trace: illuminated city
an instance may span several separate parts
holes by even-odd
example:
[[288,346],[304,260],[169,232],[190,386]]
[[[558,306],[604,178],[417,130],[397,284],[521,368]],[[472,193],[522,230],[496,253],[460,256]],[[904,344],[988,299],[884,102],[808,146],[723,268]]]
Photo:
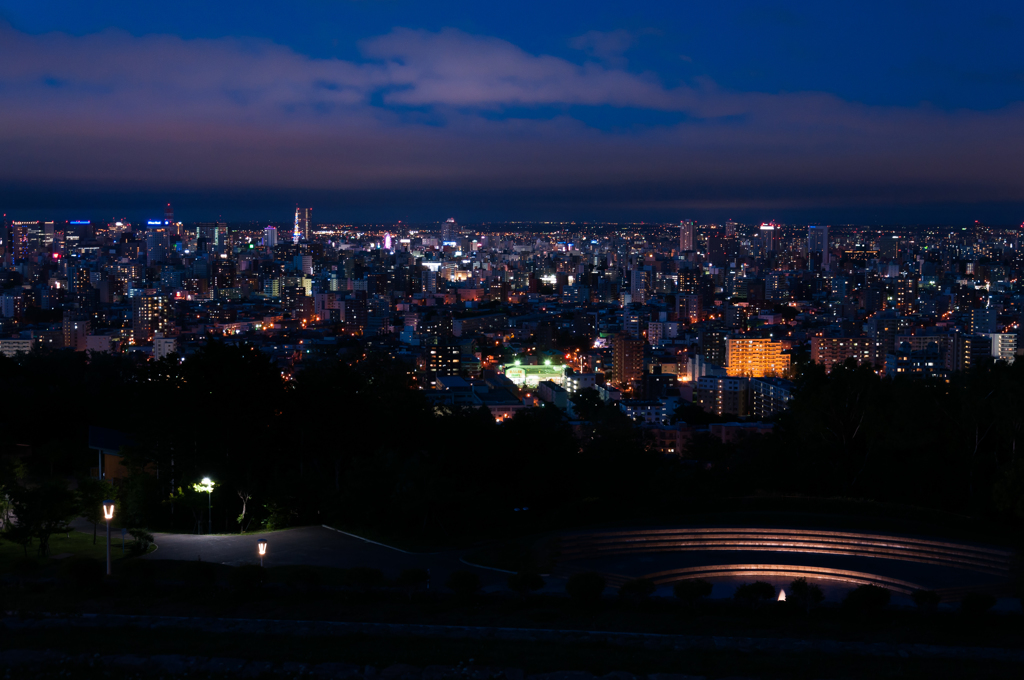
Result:
[[394,3],[317,3],[87,9],[59,0],[32,6],[0,2],[0,388],[0,667],[8,678],[324,677],[366,680],[683,680],[687,678],[1001,678],[1021,675],[1024,586],[1024,360],[1024,198],[1019,51],[1007,28],[1024,21],[1022,10],[928,9],[926,40],[918,10],[737,3],[736,9],[673,3],[498,7]]

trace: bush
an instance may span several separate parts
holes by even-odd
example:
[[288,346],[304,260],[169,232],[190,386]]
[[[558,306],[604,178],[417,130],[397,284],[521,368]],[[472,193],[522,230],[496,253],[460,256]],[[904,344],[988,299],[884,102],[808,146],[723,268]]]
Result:
[[476,573],[468,571],[456,571],[451,574],[446,583],[447,587],[461,597],[470,597],[480,590],[481,586],[481,582],[479,577]]
[[976,616],[983,614],[989,610],[996,604],[997,600],[995,597],[987,593],[975,593],[967,593],[961,600],[960,611],[965,614]]
[[509,588],[523,596],[525,596],[544,587],[545,583],[541,576],[532,572],[519,572],[519,573],[508,575],[507,584]]
[[233,568],[228,575],[228,581],[232,588],[237,592],[244,594],[252,594],[258,592],[262,587],[266,580],[266,570],[261,565],[250,564]]
[[871,584],[860,586],[848,593],[842,605],[851,611],[861,613],[877,613],[888,605],[891,595],[889,589]]
[[645,578],[632,579],[626,582],[620,587],[618,592],[621,597],[633,599],[642,599],[647,597],[655,592],[656,586],[652,579]]
[[129,550],[133,556],[139,556],[147,553],[155,538],[143,529],[136,528],[134,529],[128,529],[128,533],[132,536],[134,540],[129,546]]
[[927,612],[932,612],[936,610],[940,602],[940,598],[939,594],[933,591],[925,590],[916,590],[912,593],[911,598],[920,611]]
[[776,594],[775,587],[769,583],[762,581],[757,581],[747,584],[743,584],[738,587],[734,595],[734,599],[749,605],[754,605],[763,602],[773,600]]
[[571,575],[566,584],[566,592],[572,600],[580,604],[593,604],[599,602],[606,585],[605,578],[595,572],[584,572]]
[[824,601],[824,595],[821,589],[817,585],[809,583],[806,578],[802,577],[794,580],[790,584],[790,594],[787,601],[799,607],[803,608],[808,612],[814,607]]
[[676,583],[673,589],[675,597],[687,605],[692,606],[700,599],[710,596],[713,590],[713,584],[702,579],[689,579]]
[[183,562],[179,567],[179,572],[188,587],[200,588],[211,587],[216,583],[216,566],[212,563],[199,560]]
[[292,504],[272,502],[264,506],[267,516],[261,523],[266,530],[270,531],[283,529],[292,525],[298,516],[298,511],[294,508]]
[[378,569],[365,567],[358,567],[347,570],[346,575],[346,582],[351,586],[359,589],[365,591],[383,586],[385,581],[382,571]]
[[74,557],[67,560],[62,566],[61,570],[65,578],[77,589],[88,590],[96,588],[101,584],[106,571],[105,565],[96,559],[85,557]]

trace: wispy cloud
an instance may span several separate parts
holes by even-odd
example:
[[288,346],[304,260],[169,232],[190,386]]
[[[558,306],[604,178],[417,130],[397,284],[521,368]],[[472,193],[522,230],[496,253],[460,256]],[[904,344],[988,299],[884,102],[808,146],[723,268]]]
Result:
[[[450,29],[432,32],[400,28],[360,43],[363,60],[315,59],[267,41],[240,39],[191,40],[159,35],[136,37],[115,30],[81,37],[59,34],[27,35],[5,26],[0,27],[0,180],[60,188],[62,182],[89,182],[97,186],[308,188],[347,190],[422,187],[523,191],[615,187],[658,187],[645,201],[763,202],[774,205],[852,201],[1023,200],[1024,190],[1016,180],[1024,168],[1024,110],[1017,105],[989,112],[862,106],[825,93],[766,93],[725,91],[706,81],[668,88],[655,74],[632,72],[614,58],[629,46],[626,36],[582,35],[578,46],[604,63],[530,53],[507,41]],[[579,108],[674,111],[682,122],[607,132],[581,122]]]

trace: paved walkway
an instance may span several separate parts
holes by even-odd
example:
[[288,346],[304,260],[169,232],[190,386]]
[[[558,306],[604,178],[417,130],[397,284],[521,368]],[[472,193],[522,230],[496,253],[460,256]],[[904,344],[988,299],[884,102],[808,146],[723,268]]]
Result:
[[[155,533],[154,540],[159,549],[143,558],[158,560],[199,560],[234,566],[258,563],[257,540],[268,540],[268,547],[263,566],[304,565],[343,568],[366,567],[380,569],[386,578],[396,578],[403,569],[414,568],[430,569],[433,584],[443,585],[452,571],[469,570],[476,572],[486,588],[503,587],[508,574],[499,571],[472,567],[460,561],[464,551],[455,550],[433,553],[409,553],[371,542],[327,528],[314,526],[243,535],[219,534],[208,535]],[[92,525],[81,519],[71,523],[76,530],[92,533]],[[116,532],[114,546],[120,546],[120,533]]]

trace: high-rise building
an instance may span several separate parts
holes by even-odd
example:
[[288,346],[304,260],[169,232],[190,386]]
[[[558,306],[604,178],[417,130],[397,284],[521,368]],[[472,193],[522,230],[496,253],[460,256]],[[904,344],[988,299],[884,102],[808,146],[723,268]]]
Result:
[[853,359],[860,364],[874,365],[880,363],[877,348],[877,344],[874,339],[865,337],[847,337],[839,338],[813,337],[811,341],[811,358],[813,362],[823,365],[828,372],[837,364],[842,364],[848,359]]
[[958,333],[954,339],[951,351],[946,355],[950,359],[948,369],[954,372],[961,371],[969,371],[991,360],[992,354],[992,338],[988,335],[962,335]]
[[312,208],[301,208],[296,205],[293,235],[293,242],[306,241],[310,240],[312,221]]
[[783,343],[766,338],[727,338],[726,343],[726,369],[729,376],[739,376],[760,378],[767,376],[784,376],[789,372],[790,357],[783,353]]
[[775,252],[777,243],[776,225],[773,223],[762,223],[759,229],[760,236],[764,253],[768,255]]
[[619,334],[612,340],[613,360],[613,379],[619,385],[628,389],[634,380],[639,379],[643,373],[644,341],[625,334]]
[[988,335],[991,342],[991,356],[998,361],[1000,360],[1009,363],[1014,363],[1017,347],[1017,335],[1010,333],[993,333]]
[[274,226],[268,226],[264,229],[263,246],[271,248],[278,246],[278,229]]
[[998,329],[997,310],[991,307],[986,307],[982,308],[976,308],[971,310],[968,332],[973,335],[989,334],[996,333]]
[[164,210],[164,222],[165,226],[168,226],[174,224],[174,212],[172,207],[170,203],[167,203]]
[[647,298],[648,280],[648,272],[643,270],[634,270],[631,272],[630,289],[631,302],[635,304],[644,304]]
[[166,334],[170,329],[169,311],[170,306],[166,297],[156,293],[148,293],[133,299],[133,331],[136,342],[149,342],[157,332]]
[[808,226],[808,258],[812,270],[827,270],[829,267],[828,235],[829,231],[829,226],[813,226]]
[[457,228],[456,222],[454,218],[448,218],[442,227],[442,242],[451,241],[454,239]]
[[700,406],[707,412],[720,416],[730,415],[743,417],[749,414],[749,380],[744,377],[732,377],[712,375],[707,375],[699,377],[693,393],[693,401]]
[[679,250],[681,254],[689,251],[693,251],[696,249],[695,226],[694,221],[687,220],[680,223],[680,243]]

